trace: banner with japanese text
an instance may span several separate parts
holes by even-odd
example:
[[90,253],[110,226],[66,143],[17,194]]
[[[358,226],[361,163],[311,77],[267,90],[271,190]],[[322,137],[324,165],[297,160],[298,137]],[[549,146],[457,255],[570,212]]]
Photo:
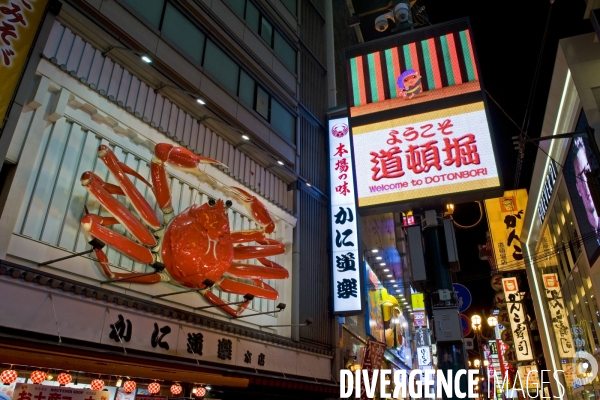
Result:
[[94,400],[111,400],[110,391],[96,391],[89,389],[83,389],[67,387],[20,383],[17,383],[13,395],[12,400]]
[[359,207],[390,203],[489,188],[498,187],[500,183],[483,101],[475,103],[398,118],[356,127],[352,129],[355,156],[358,203]]
[[1,28],[0,43],[0,85],[0,129],[2,128],[6,114],[26,62],[29,51],[33,43],[47,5],[48,0],[0,0],[0,24]]
[[525,307],[522,301],[522,295],[519,290],[516,276],[502,279],[502,280],[510,322],[516,355],[518,361],[528,361],[533,360],[533,350],[529,333],[528,320],[525,311]]
[[[385,344],[380,342],[369,339],[366,348],[362,364],[361,370],[366,370],[370,379],[372,382],[373,372],[376,369],[380,369],[384,354],[385,350]],[[361,384],[361,400],[367,400],[366,389],[363,381]]]
[[331,197],[331,222],[333,282],[333,313],[360,313],[362,309],[362,286],[360,282],[360,257],[358,253],[358,230],[354,188],[354,168],[352,162],[348,118],[329,120],[329,146]]
[[484,200],[489,229],[491,234],[496,264],[499,271],[507,271],[512,270],[525,269],[525,265],[520,236],[525,217],[524,213],[527,205],[528,197],[526,189],[519,189],[505,192],[503,197]]
[[547,304],[550,314],[554,333],[558,346],[559,353],[561,358],[573,358],[575,355],[575,348],[567,315],[567,310],[564,303],[560,286],[560,282],[556,273],[542,274],[543,283],[547,300]]

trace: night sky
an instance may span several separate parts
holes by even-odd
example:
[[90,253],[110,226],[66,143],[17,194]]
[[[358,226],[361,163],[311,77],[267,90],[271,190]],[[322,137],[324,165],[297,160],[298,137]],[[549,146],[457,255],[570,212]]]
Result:
[[[488,104],[490,108],[491,128],[494,136],[505,190],[529,187],[536,155],[536,146],[530,143],[526,149],[525,158],[518,181],[515,176],[518,155],[510,137],[518,135],[521,127],[532,137],[539,137],[559,39],[578,35],[594,31],[591,22],[583,19],[586,5],[585,0],[556,0],[552,6],[549,0],[532,0],[512,2],[493,2],[481,0],[448,1],[444,0],[419,0],[417,4],[424,6],[430,22],[435,24],[466,17],[470,18],[477,55],[479,60],[482,82],[488,94]],[[490,285],[490,268],[488,262],[479,260],[477,244],[485,244],[485,234],[488,228],[485,217],[477,227],[469,230],[456,229],[461,269],[456,280],[468,287],[474,298],[473,305],[464,313],[470,316],[477,310],[492,308],[493,292]],[[455,220],[464,226],[474,224],[479,219],[479,208],[476,203],[456,205]],[[528,123],[524,123],[547,22],[548,28],[535,93],[529,112]],[[393,33],[389,30],[382,34],[372,29],[373,23],[366,18],[361,21],[361,28],[366,42]],[[373,7],[371,0],[354,0],[355,6]],[[517,124],[512,123],[505,113]]]

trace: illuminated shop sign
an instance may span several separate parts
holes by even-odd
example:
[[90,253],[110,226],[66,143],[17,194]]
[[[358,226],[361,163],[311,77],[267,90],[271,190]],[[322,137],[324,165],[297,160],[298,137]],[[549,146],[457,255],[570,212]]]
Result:
[[533,360],[533,351],[530,338],[528,325],[523,303],[521,302],[522,296],[519,292],[517,278],[511,277],[502,279],[503,287],[507,304],[507,311],[508,311],[516,355],[518,361],[526,361]]
[[357,198],[359,208],[500,187],[500,182],[470,31],[465,20],[389,37],[385,40],[361,45],[346,50],[350,121],[356,167]]
[[351,154],[350,138],[347,118],[329,120],[329,146],[331,197],[331,222],[333,282],[333,305],[334,313],[360,313],[362,309],[362,286],[360,282],[360,257],[358,251],[357,213],[356,213],[354,181],[353,177],[354,171]]
[[553,329],[558,346],[559,352],[561,358],[571,358],[575,356],[575,348],[570,330],[570,325],[568,320],[560,286],[560,282],[556,273],[544,274],[542,276],[548,307],[550,312]]
[[538,212],[540,224],[543,224],[544,220],[546,214],[556,181],[557,177],[557,173],[556,168],[553,161],[551,161],[548,166],[548,170],[545,177],[543,186],[541,190],[541,194],[540,199],[538,206]]
[[526,189],[519,189],[505,192],[503,197],[490,199],[485,200],[485,205],[489,228],[490,229],[496,263],[498,270],[508,270],[525,269],[525,264],[520,236],[524,221],[528,197]]

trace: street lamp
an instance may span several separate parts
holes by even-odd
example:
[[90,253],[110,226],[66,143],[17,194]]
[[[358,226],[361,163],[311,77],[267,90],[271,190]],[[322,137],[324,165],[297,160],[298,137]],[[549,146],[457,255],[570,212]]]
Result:
[[487,320],[490,327],[494,328],[498,325],[498,321],[496,317],[494,316],[490,316]]
[[480,360],[479,359],[475,359],[474,362],[474,366],[475,368],[479,368],[480,364]]
[[481,318],[479,315],[475,314],[471,317],[472,329],[476,332],[480,331],[481,327]]

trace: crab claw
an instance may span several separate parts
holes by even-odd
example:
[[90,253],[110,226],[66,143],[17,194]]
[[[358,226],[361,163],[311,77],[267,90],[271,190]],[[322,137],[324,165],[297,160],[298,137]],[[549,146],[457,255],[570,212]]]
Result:
[[182,147],[175,146],[165,143],[161,143],[155,146],[155,158],[164,163],[167,163],[177,169],[186,170],[197,170],[200,164],[212,164],[221,166],[227,168],[227,166],[217,160],[210,158],[197,155],[190,151]]
[[275,225],[263,203],[257,199],[257,198],[246,191],[238,187],[231,187],[231,190],[236,197],[241,201],[250,214],[253,220],[259,225],[263,227],[266,233],[270,233],[274,231]]

